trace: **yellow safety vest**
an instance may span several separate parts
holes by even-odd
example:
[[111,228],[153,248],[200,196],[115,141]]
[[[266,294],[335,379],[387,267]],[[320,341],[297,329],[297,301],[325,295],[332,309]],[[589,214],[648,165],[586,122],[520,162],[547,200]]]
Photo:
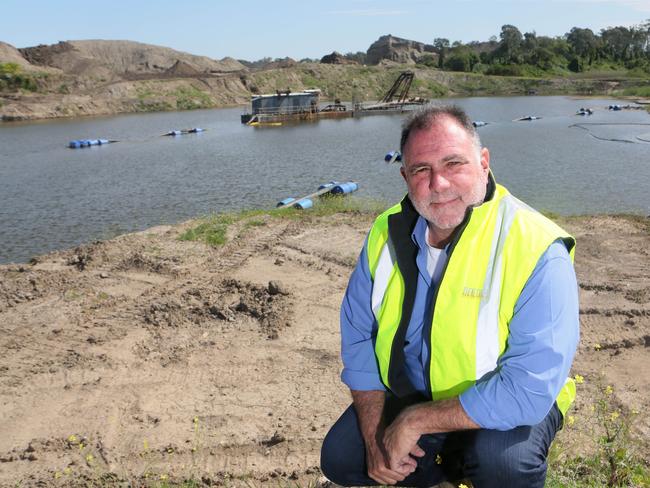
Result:
[[[511,195],[503,186],[495,184],[491,173],[485,203],[470,209],[449,247],[447,263],[437,286],[425,328],[430,353],[428,372],[425,376],[432,399],[437,400],[459,395],[485,374],[496,369],[498,359],[506,349],[510,322],[519,296],[540,258],[553,241],[563,239],[573,261],[576,240],[554,223]],[[417,247],[410,238],[418,215],[407,196],[403,201],[384,212],[376,220],[367,238],[367,257],[372,280],[372,309],[378,325],[375,349],[382,382],[399,397],[412,393],[413,389],[406,377],[404,365],[404,340],[412,312],[417,282]],[[575,382],[569,377],[556,400],[563,416],[575,398]]]

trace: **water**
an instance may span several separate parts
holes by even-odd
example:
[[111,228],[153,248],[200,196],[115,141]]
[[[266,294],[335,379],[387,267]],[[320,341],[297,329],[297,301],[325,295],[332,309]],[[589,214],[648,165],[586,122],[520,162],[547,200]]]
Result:
[[[359,181],[359,196],[396,201],[406,192],[397,166],[383,163],[385,153],[398,147],[401,117],[396,115],[337,120],[323,120],[312,124],[256,129],[239,124],[240,108],[169,113],[139,114],[20,124],[0,124],[0,262],[25,261],[34,255],[164,223],[173,223],[210,212],[246,208],[272,207],[282,198],[310,193],[321,183],[334,179]],[[643,111],[609,112],[605,108],[615,100],[575,100],[565,97],[516,97],[508,98],[472,98],[455,100],[475,119],[491,122],[479,130],[484,144],[491,150],[491,165],[498,181],[533,207],[562,214],[629,212],[646,215],[650,213],[650,145],[635,138],[644,134],[650,140],[650,117]],[[72,150],[65,147],[69,140],[101,137],[122,141],[106,146]],[[169,130],[196,126],[209,129],[205,133],[171,137],[159,137]],[[572,116],[581,105],[599,109],[590,117]],[[511,122],[516,118],[529,114],[543,116],[542,120],[531,122]],[[590,131],[568,127],[573,123],[608,124],[587,126]],[[608,142],[592,136],[629,140],[636,143]]]

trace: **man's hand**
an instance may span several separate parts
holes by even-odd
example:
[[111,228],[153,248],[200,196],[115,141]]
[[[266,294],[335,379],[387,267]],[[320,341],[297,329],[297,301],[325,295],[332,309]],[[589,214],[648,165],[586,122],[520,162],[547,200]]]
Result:
[[377,438],[375,442],[366,442],[366,462],[369,476],[380,484],[393,485],[403,480],[416,469],[416,461],[409,457],[410,462],[402,463],[396,467],[390,466],[386,455],[386,450],[381,439],[383,436],[383,432],[377,432]]
[[395,468],[389,466],[383,441],[384,435],[384,427],[382,419],[382,415],[385,399],[385,391],[357,391],[353,390],[352,395],[355,408],[366,449],[366,460],[368,476],[381,484],[392,485],[401,481],[414,471],[416,464],[414,459],[409,459]]
[[413,424],[412,419],[414,418],[408,413],[412,410],[405,409],[386,430],[383,436],[383,443],[385,447],[388,465],[391,469],[401,471],[405,469],[410,469],[412,473],[417,465],[416,460],[411,456],[422,457],[425,453],[417,444],[421,434]]

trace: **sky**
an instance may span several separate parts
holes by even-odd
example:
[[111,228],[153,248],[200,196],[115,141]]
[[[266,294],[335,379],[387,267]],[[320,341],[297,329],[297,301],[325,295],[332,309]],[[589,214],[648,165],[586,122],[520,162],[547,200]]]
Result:
[[277,0],[273,1],[251,0],[199,0],[189,1],[149,0],[113,1],[73,0],[0,0],[0,40],[16,47],[26,47],[66,40],[94,39],[129,40],[169,47],[194,54],[220,59],[227,56],[251,61],[265,57],[318,58],[335,50],[342,53],[364,51],[382,35],[386,34],[427,43],[438,37],[465,42],[488,40],[490,36],[498,36],[503,24],[514,24],[523,32],[535,31],[539,35],[557,36],[565,34],[574,26],[598,30],[611,26],[629,26],[639,24],[650,18],[650,0],[457,0],[437,1],[415,0]]

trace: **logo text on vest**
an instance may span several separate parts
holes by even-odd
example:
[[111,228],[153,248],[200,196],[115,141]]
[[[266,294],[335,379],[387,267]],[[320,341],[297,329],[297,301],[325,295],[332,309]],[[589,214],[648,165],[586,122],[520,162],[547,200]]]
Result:
[[464,287],[463,291],[463,295],[465,296],[472,297],[477,297],[479,298],[484,296],[484,294],[483,289],[476,288]]

